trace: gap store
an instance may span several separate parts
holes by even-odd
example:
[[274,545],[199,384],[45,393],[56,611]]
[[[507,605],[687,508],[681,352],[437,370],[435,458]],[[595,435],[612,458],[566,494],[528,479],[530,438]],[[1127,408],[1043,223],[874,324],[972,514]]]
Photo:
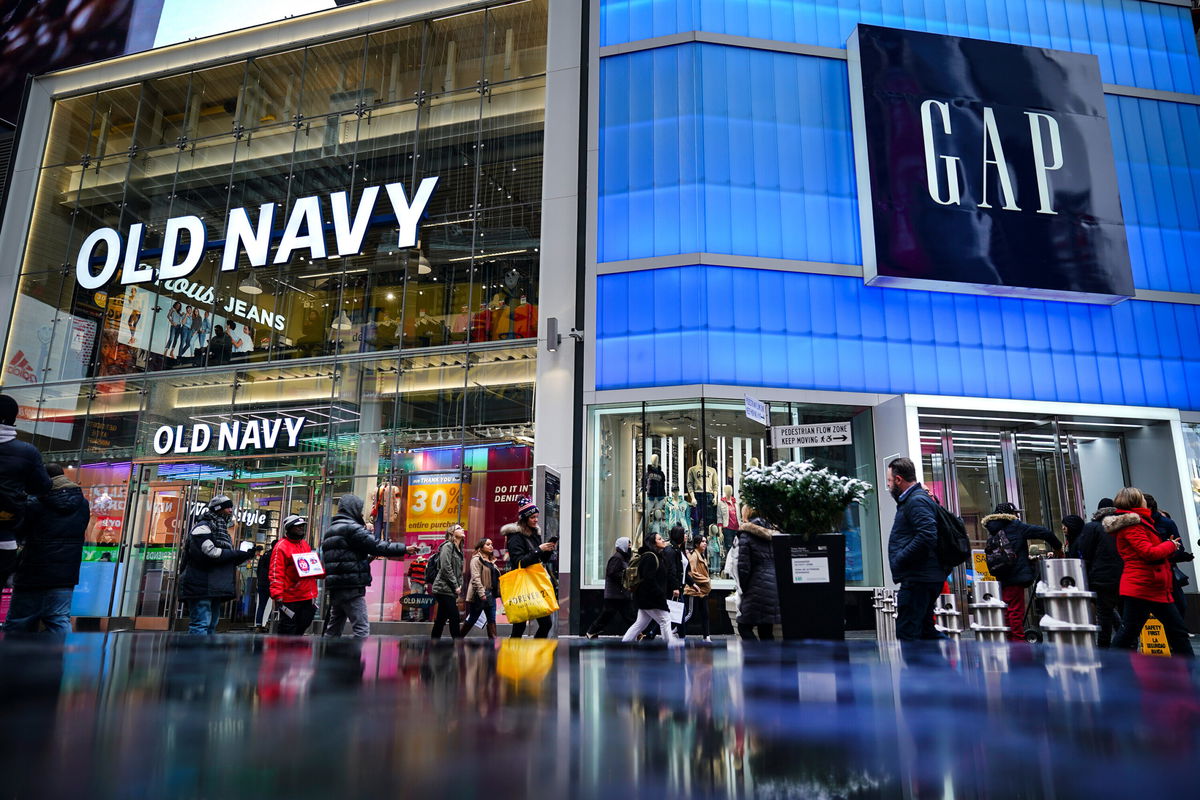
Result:
[[[472,543],[510,519],[518,495],[531,490],[561,517],[561,628],[581,632],[600,609],[605,564],[616,538],[683,527],[708,536],[714,577],[734,536],[744,470],[776,458],[805,458],[881,486],[887,461],[903,454],[982,546],[981,518],[1003,500],[1050,528],[1130,483],[1154,493],[1196,550],[1200,483],[1200,152],[1184,143],[1200,141],[1200,63],[1187,0],[525,0],[509,3],[376,0],[44,76],[32,83],[0,239],[0,279],[14,290],[2,385],[22,404],[21,431],[86,485],[95,509],[77,614],[167,621],[173,614],[173,554],[191,506],[221,490],[236,497],[245,537],[267,541],[284,514],[306,512],[320,529],[337,494],[350,490],[370,499],[384,537],[417,541],[461,520]],[[890,585],[885,546],[895,504],[877,492],[845,515],[848,626],[870,626],[870,587]],[[403,620],[413,564],[379,563],[370,601],[374,620]],[[766,428],[745,415],[746,395],[765,403],[770,425],[827,425],[844,435],[807,447],[774,447]],[[731,581],[717,576],[710,615],[719,627]],[[547,494],[537,467],[561,481]]]

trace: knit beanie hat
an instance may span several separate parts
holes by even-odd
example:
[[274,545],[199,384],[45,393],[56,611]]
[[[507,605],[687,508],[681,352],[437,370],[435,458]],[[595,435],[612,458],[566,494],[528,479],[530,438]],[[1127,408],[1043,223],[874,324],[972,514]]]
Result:
[[533,514],[539,514],[539,509],[530,498],[521,498],[519,501],[518,515],[519,519],[523,521]]

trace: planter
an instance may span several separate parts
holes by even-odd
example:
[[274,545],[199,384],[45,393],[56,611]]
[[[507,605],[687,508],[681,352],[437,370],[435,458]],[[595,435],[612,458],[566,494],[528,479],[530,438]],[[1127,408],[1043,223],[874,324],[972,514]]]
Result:
[[815,639],[840,641],[845,638],[845,536],[840,533],[828,533],[807,538],[796,535],[778,535],[772,538],[780,605],[783,640]]

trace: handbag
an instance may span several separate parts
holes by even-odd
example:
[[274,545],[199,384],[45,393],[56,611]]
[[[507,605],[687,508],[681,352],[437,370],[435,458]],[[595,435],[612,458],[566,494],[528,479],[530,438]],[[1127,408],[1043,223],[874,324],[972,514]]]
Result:
[[505,612],[509,622],[514,624],[547,616],[559,609],[555,589],[543,565],[537,564],[530,567],[511,570],[500,577],[500,590]]

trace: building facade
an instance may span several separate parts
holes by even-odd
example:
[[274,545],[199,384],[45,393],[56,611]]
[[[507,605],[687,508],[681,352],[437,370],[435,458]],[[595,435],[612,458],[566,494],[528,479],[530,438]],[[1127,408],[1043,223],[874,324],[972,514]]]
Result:
[[[236,498],[243,537],[267,543],[286,513],[307,513],[318,530],[344,491],[366,496],[380,535],[416,544],[461,521],[472,544],[512,518],[518,496],[534,493],[561,534],[562,626],[576,632],[596,613],[612,541],[681,526],[708,535],[714,575],[733,541],[743,471],[767,460],[802,457],[881,486],[887,460],[905,454],[919,463],[924,481],[982,543],[979,521],[999,501],[1017,502],[1030,521],[1052,527],[1129,483],[1153,492],[1196,548],[1200,487],[1200,278],[1200,155],[1184,144],[1200,139],[1200,65],[1187,2],[1128,0],[987,1],[528,0],[461,4],[376,0],[43,76],[32,83],[0,239],[0,279],[14,290],[2,388],[22,404],[21,431],[86,486],[94,507],[76,615],[168,621],[174,612],[174,556],[194,505],[221,491]],[[866,590],[890,583],[885,544],[895,505],[878,491],[845,516],[849,624],[866,624]],[[369,601],[375,620],[414,619],[414,561],[378,563]],[[839,437],[786,449],[745,412],[747,394],[767,404],[771,426],[831,425]]]

